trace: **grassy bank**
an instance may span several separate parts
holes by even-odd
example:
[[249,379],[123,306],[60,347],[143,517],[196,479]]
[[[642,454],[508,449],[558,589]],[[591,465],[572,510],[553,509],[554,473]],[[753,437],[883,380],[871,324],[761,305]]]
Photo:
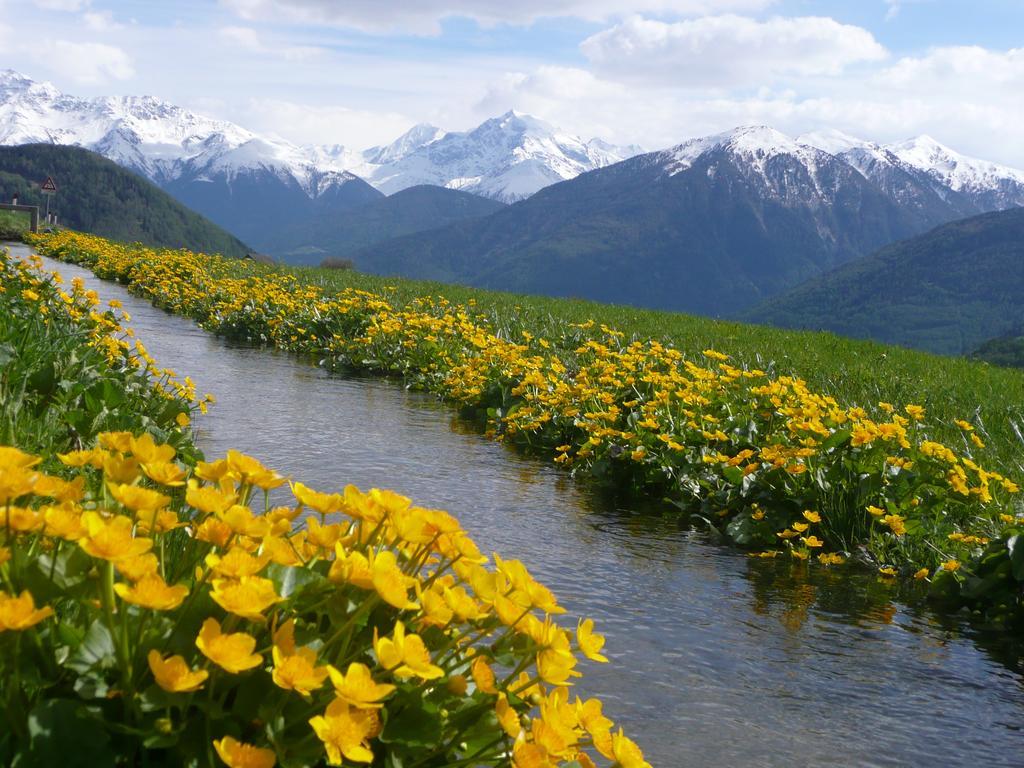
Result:
[[77,285],[63,287],[57,278],[0,252],[0,722],[0,765],[72,764],[101,768],[149,766],[239,766],[309,768],[325,764],[547,766],[649,768],[639,748],[603,713],[600,700],[569,697],[567,683],[579,676],[583,658],[602,663],[603,639],[586,619],[568,631],[552,621],[562,611],[554,595],[518,561],[488,561],[454,518],[440,510],[420,508],[393,492],[346,487],[326,494],[294,482],[292,504],[271,509],[268,493],[288,480],[253,458],[234,451],[215,461],[198,460],[187,419],[197,404],[187,380],[179,383],[162,370],[121,325],[126,315]]
[[681,314],[578,300],[509,294],[440,283],[373,276],[351,271],[296,267],[266,267],[268,271],[287,274],[332,294],[349,288],[379,293],[399,308],[422,296],[444,296],[456,305],[471,305],[496,328],[516,339],[524,329],[537,337],[558,337],[565,325],[590,321],[623,331],[629,338],[656,339],[693,358],[710,346],[742,364],[804,379],[812,389],[842,401],[870,407],[879,402],[920,404],[933,415],[933,436],[954,446],[967,443],[953,419],[970,418],[987,444],[985,449],[972,448],[975,454],[1004,471],[1024,474],[1024,374],[964,359],[939,356],[908,349],[817,332],[792,331]]
[[[486,416],[493,434],[550,456],[573,471],[673,500],[684,513],[698,516],[739,544],[770,558],[779,555],[830,567],[852,557],[876,567],[883,577],[910,576],[931,581],[933,594],[985,607],[998,624],[1019,610],[1024,554],[1014,546],[1021,523],[1015,472],[995,467],[1017,466],[1011,438],[1016,412],[1005,391],[1021,383],[1014,373],[813,335],[772,332],[655,313],[455,291],[466,302],[418,295],[423,286],[401,283],[376,293],[350,286],[337,293],[342,281],[368,278],[279,269],[176,251],[159,252],[68,234],[39,241],[48,253],[91,266],[99,276],[125,281],[157,304],[194,318],[215,333],[319,357],[329,364],[393,373]],[[868,362],[855,360],[872,349],[899,378],[889,390],[874,372],[874,386],[846,379]],[[827,394],[788,373],[800,359],[838,395]],[[1000,437],[982,415],[985,391],[998,392]],[[636,334],[657,324],[662,340],[632,337],[597,320],[633,319],[625,327]],[[932,396],[916,403],[898,400],[900,382],[914,380],[915,390]],[[789,355],[779,364],[766,357],[777,349]],[[838,372],[826,374],[832,354],[839,355]],[[841,395],[870,392],[869,400],[852,401]],[[765,348],[752,352],[763,333]]]
[[78,284],[63,285],[47,273],[0,250],[0,429],[0,443],[51,457],[93,442],[99,432],[113,430],[149,431],[188,454],[193,452],[187,414],[196,406],[191,386],[161,369],[122,328],[123,315],[117,306],[101,306],[97,297]]
[[30,214],[18,211],[0,210],[0,240],[18,240],[30,229],[31,223]]

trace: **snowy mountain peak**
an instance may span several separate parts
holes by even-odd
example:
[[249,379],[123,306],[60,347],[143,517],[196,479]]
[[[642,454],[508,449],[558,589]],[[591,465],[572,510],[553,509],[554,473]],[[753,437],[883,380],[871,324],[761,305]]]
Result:
[[811,146],[834,155],[839,155],[854,149],[864,149],[878,147],[874,143],[855,137],[836,129],[826,129],[803,134],[797,137],[796,142]]
[[975,194],[985,194],[994,195],[1003,201],[999,206],[1024,205],[1024,171],[960,154],[927,135],[920,136],[886,146],[894,155],[907,164],[925,172],[935,179],[954,190]]
[[419,149],[444,137],[447,133],[442,129],[427,123],[421,123],[414,126],[391,143],[381,147],[374,147],[364,151],[363,156],[366,162],[379,165],[398,161]]
[[794,156],[804,164],[811,165],[816,163],[821,150],[793,139],[780,131],[765,125],[751,125],[740,127],[718,134],[692,139],[660,154],[660,160],[670,175],[684,171],[708,151],[722,149],[740,157],[762,172],[767,159],[782,155]]
[[[536,117],[512,110],[482,123],[469,131],[445,133],[427,125],[416,135],[414,129],[383,150],[368,151],[366,165],[355,171],[388,194],[419,184],[446,186],[509,202],[520,200],[549,185],[619,161],[636,153],[599,141],[586,142]],[[400,144],[400,151],[390,150]]]

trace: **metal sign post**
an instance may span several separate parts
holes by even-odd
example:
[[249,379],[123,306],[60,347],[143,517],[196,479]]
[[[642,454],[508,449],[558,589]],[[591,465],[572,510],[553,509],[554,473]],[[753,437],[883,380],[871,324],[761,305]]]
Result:
[[50,198],[58,191],[55,183],[52,178],[48,176],[41,186],[41,190],[44,195],[46,195],[46,220],[49,221]]

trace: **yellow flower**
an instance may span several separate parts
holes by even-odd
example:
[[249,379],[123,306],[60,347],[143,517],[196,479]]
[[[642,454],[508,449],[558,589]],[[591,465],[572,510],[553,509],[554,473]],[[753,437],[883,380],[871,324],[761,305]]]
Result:
[[132,485],[108,483],[108,489],[115,500],[134,512],[151,512],[165,508],[170,502],[170,497],[153,490]]
[[588,618],[579,622],[577,628],[577,639],[580,650],[584,656],[591,660],[606,663],[609,659],[600,653],[605,643],[605,638],[601,635],[593,633],[594,621]]
[[444,677],[444,671],[431,663],[430,655],[422,639],[414,634],[406,635],[404,623],[396,622],[392,638],[379,638],[375,627],[373,645],[380,666],[400,678],[417,677],[426,680]]
[[801,537],[801,541],[809,548],[819,548],[823,546],[824,542],[816,537],[812,535],[807,537]]
[[922,421],[925,415],[925,410],[923,407],[916,405],[909,405],[905,406],[906,413],[916,421]]
[[867,507],[867,511],[873,516],[880,517],[885,514],[885,510],[876,506],[870,505]]
[[208,554],[205,559],[206,565],[218,576],[226,578],[239,579],[258,574],[270,561],[270,557],[266,555],[256,557],[236,546],[223,556],[213,553]]
[[154,649],[149,652],[147,659],[150,669],[159,687],[166,691],[173,693],[184,693],[196,691],[202,688],[202,684],[208,677],[209,673],[205,670],[191,671],[183,657],[179,655],[172,656],[164,659],[158,650]]
[[818,555],[818,561],[824,565],[838,565],[844,563],[845,559],[843,556],[836,553],[822,553]]
[[354,707],[362,709],[375,709],[383,706],[382,701],[396,689],[394,685],[379,683],[375,682],[368,667],[360,663],[353,663],[349,665],[347,672],[343,674],[332,666],[328,670],[337,697]]
[[961,564],[957,559],[951,559],[947,561],[942,563],[942,569],[946,571],[953,572],[957,571],[961,568]]
[[893,514],[882,516],[880,522],[883,524],[888,526],[894,535],[901,536],[906,533],[906,527],[904,523],[905,518],[899,515]]
[[230,768],[273,768],[276,764],[276,755],[272,749],[261,748],[238,741],[232,737],[226,736],[219,740],[214,740],[213,745],[222,761]]
[[307,647],[293,648],[289,654],[288,649],[275,645],[272,650],[274,665],[272,676],[273,682],[284,690],[293,690],[306,697],[322,686],[331,668],[327,666],[316,667],[317,653],[314,649]]
[[284,600],[277,595],[272,581],[261,577],[249,576],[238,580],[219,578],[212,581],[211,598],[226,611],[250,620],[260,622],[264,620],[263,613],[271,606]]
[[156,575],[159,568],[159,562],[153,553],[149,552],[135,557],[122,560],[115,563],[116,570],[129,581],[138,581],[147,577]]
[[373,761],[373,754],[369,747],[369,741],[380,732],[380,721],[374,711],[354,708],[341,699],[335,699],[327,708],[323,715],[311,718],[309,722],[317,736],[323,742],[330,765],[342,765],[343,758],[354,762],[369,763]]
[[791,528],[798,533],[802,533],[806,531],[810,526],[806,523],[799,522],[795,522],[791,524]]
[[144,577],[130,586],[123,583],[114,584],[114,591],[126,602],[154,610],[163,611],[172,610],[180,605],[188,594],[188,587],[182,585],[170,586],[158,574]]
[[253,652],[256,646],[256,639],[245,633],[223,633],[219,622],[213,618],[206,618],[195,644],[205,656],[228,672],[235,674],[258,666],[263,660],[261,656]]
[[132,521],[125,516],[115,516],[106,520],[97,513],[89,511],[83,514],[82,520],[88,533],[79,540],[79,545],[89,556],[115,562],[135,557],[149,551],[153,544],[152,540],[132,537]]
[[128,442],[128,451],[139,460],[141,464],[170,462],[174,459],[175,451],[171,445],[157,444],[150,433],[145,433],[137,437],[131,436]]
[[896,577],[897,573],[896,569],[890,566],[879,567],[879,573],[886,577]]
[[214,487],[193,485],[191,480],[186,493],[186,503],[198,511],[208,514],[221,514],[225,512],[237,503],[237,496],[231,493],[223,492]]
[[291,491],[299,503],[325,515],[340,512],[344,507],[344,497],[340,494],[329,494],[318,492],[299,482],[291,483]]
[[618,732],[612,736],[612,755],[608,758],[614,760],[616,764],[622,768],[651,768],[650,764],[645,761],[642,752],[635,742],[628,738],[620,727]]
[[474,660],[471,666],[471,674],[478,690],[484,693],[491,694],[497,694],[496,681],[493,671],[485,659],[478,655]]
[[36,608],[33,596],[28,590],[24,590],[18,597],[0,591],[0,632],[7,630],[21,631],[31,627],[53,614],[51,607]]
[[921,580],[925,579],[929,576],[930,572],[927,567],[924,567],[915,572],[914,577],[917,580]]
[[418,604],[409,600],[408,591],[414,580],[404,574],[398,566],[395,554],[389,550],[383,550],[375,555],[372,560],[372,585],[383,600],[399,610],[410,610],[419,608]]
[[803,512],[803,516],[809,523],[821,523],[821,517],[819,513],[811,510],[806,510]]
[[142,465],[143,472],[153,481],[158,484],[171,487],[177,487],[185,485],[186,472],[179,466],[171,462],[155,462]]
[[188,427],[191,423],[190,417],[186,413],[182,412],[176,416],[175,420],[178,425],[183,429]]
[[41,457],[26,453],[12,446],[0,446],[0,470],[6,470],[14,468],[23,469],[28,469],[37,465],[42,461]]

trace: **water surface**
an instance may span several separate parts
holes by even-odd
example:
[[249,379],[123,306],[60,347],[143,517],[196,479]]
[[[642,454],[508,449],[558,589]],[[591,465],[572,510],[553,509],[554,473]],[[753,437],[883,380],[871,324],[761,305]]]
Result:
[[197,417],[200,447],[212,458],[233,446],[318,489],[331,492],[350,482],[362,487],[387,487],[457,515],[483,549],[522,559],[559,597],[572,615],[592,616],[606,636],[611,665],[587,665],[581,690],[606,700],[606,712],[626,727],[655,766],[1017,766],[1024,766],[1024,679],[1009,660],[1013,650],[989,645],[955,622],[942,626],[924,610],[894,602],[892,588],[872,576],[813,571],[810,576],[787,563],[753,560],[647,508],[643,513],[580,486],[552,465],[522,456],[481,436],[430,395],[408,391],[395,382],[331,374],[286,354],[234,345],[200,330],[193,322],[169,315],[81,268],[45,260],[67,278],[81,277],[105,299],[119,298],[133,318],[131,326],[159,363],[195,380],[200,392],[214,392],[218,401],[207,417]]

